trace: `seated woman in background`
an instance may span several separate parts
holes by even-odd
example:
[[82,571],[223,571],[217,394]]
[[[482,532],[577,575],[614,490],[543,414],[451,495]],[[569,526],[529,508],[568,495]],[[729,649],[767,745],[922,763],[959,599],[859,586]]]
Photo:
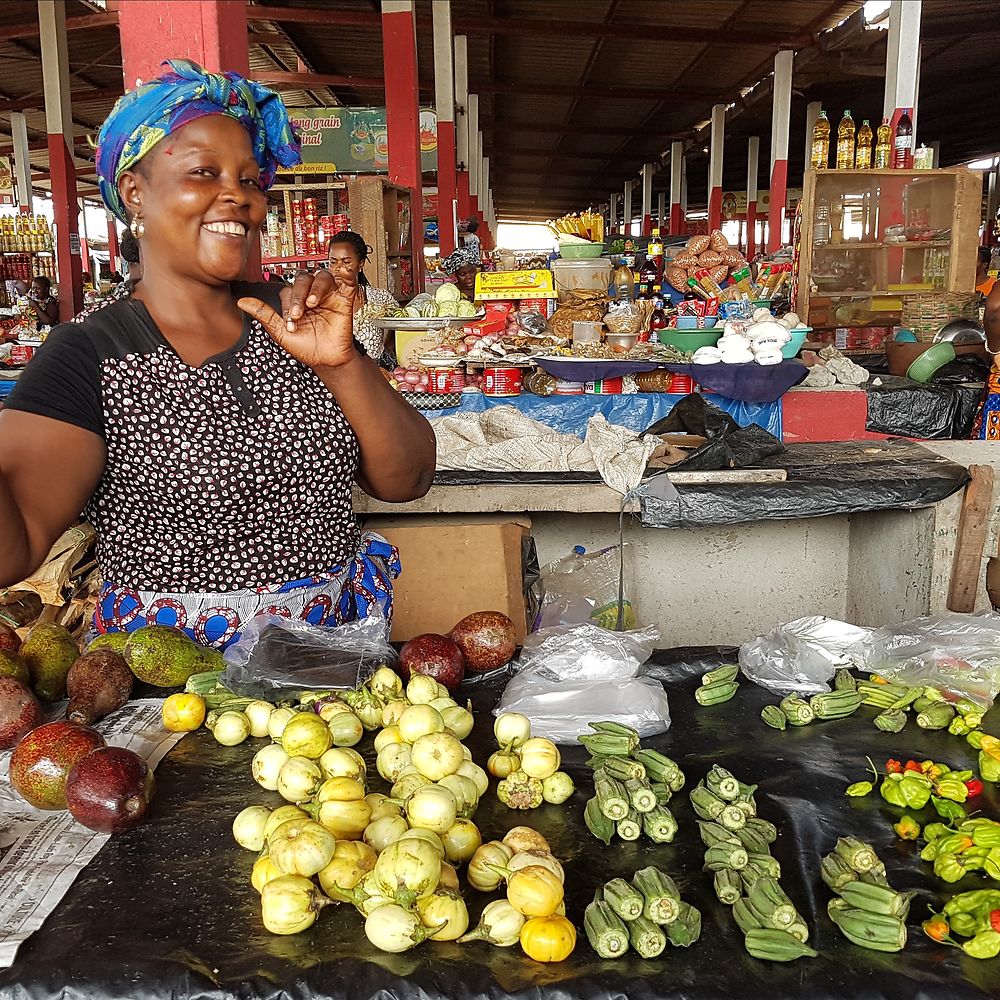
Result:
[[394,297],[388,290],[371,285],[363,269],[372,251],[360,234],[350,230],[343,230],[330,238],[329,269],[335,277],[358,289],[354,299],[354,336],[362,344],[367,354],[383,368],[391,371],[395,366],[395,358],[386,346],[387,331],[374,326],[373,321],[384,316],[386,312],[399,306]]
[[52,326],[57,323],[59,310],[58,301],[51,291],[51,280],[42,274],[33,278],[28,296],[32,308],[37,319],[37,327]]
[[472,247],[464,247],[457,250],[442,261],[442,268],[446,274],[453,277],[462,297],[471,300],[475,300],[475,290],[476,278],[482,266],[482,260],[479,251]]

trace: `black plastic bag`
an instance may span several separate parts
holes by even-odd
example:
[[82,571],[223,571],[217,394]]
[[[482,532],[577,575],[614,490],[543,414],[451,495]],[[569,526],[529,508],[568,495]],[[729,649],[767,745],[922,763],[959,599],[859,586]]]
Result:
[[780,440],[756,424],[740,427],[733,418],[707,401],[699,394],[693,393],[680,400],[669,414],[646,429],[643,434],[657,435],[671,433],[689,433],[710,439],[681,462],[671,466],[671,470],[707,471],[721,469],[750,467],[765,459],[782,453],[785,449]]
[[889,376],[880,376],[881,385],[869,384],[867,391],[867,414],[866,429],[871,432],[930,440],[963,439],[969,437],[982,392],[981,386],[964,384],[954,385],[937,383],[923,384]]

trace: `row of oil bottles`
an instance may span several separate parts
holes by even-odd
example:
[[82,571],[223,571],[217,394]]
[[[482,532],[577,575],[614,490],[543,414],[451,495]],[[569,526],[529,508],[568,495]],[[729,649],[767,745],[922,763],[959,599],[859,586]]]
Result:
[[[837,170],[852,169],[926,169],[933,164],[915,163],[913,127],[910,109],[904,107],[894,129],[887,117],[874,133],[868,119],[863,120],[858,130],[849,110],[845,110],[837,129],[835,166]],[[831,124],[825,111],[821,111],[813,127],[811,151],[811,168],[826,170],[829,166],[831,139]],[[926,154],[933,155],[929,148]]]

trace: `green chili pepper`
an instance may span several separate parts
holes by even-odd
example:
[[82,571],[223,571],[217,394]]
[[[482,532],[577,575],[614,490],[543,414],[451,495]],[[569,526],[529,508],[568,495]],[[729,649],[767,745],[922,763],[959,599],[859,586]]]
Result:
[[993,848],[1000,847],[1000,824],[978,825],[971,829],[970,834],[975,845],[979,847]]
[[966,913],[977,914],[980,910],[988,912],[993,909],[1000,907],[1000,890],[987,888],[969,891],[955,895],[944,905],[943,912],[950,918],[957,913]]
[[850,797],[861,797],[866,796],[872,792],[874,787],[872,783],[867,781],[862,781],[851,784],[846,790],[844,794]]
[[962,944],[963,951],[971,957],[979,959],[995,958],[1000,952],[1000,933],[993,930],[983,930]]
[[907,803],[903,796],[901,789],[902,779],[902,775],[896,774],[890,774],[882,783],[880,787],[880,795],[890,804],[901,807],[906,807]]
[[983,716],[980,711],[966,713],[962,716],[963,720],[969,728],[970,731],[977,729],[982,723]]
[[991,757],[983,751],[980,751],[978,764],[981,778],[985,781],[996,783],[1000,782],[1000,762]]
[[948,727],[948,732],[953,735],[958,736],[965,736],[970,732],[972,727],[968,724],[964,717],[960,716],[955,716],[952,720]]
[[959,881],[965,874],[965,868],[954,854],[939,852],[934,861],[934,874],[944,881],[951,883]]
[[[957,912],[951,916],[949,921],[952,930],[956,933],[964,937],[973,936],[979,929],[989,929],[980,927],[980,921],[974,914],[962,912]],[[987,924],[988,922],[988,912],[987,914]]]
[[973,840],[970,834],[964,833],[955,833],[944,836],[935,842],[939,853],[950,854],[960,854],[973,846]]
[[935,793],[939,796],[957,803],[961,803],[965,802],[968,796],[968,789],[963,780],[959,778],[949,775],[940,779],[935,786]]
[[931,795],[932,787],[930,782],[912,772],[908,772],[899,783],[899,790],[905,804],[908,808],[919,809],[927,805]]
[[966,735],[966,739],[969,744],[977,750],[981,749],[981,744],[985,734],[978,730],[973,730]]
[[920,857],[923,861],[932,862],[936,859],[938,852],[937,842],[933,841],[924,846],[920,852]]
[[923,837],[925,841],[929,843],[954,832],[956,832],[944,823],[937,822],[926,824],[923,828]]
[[1000,881],[1000,848],[996,847],[990,849],[986,857],[983,862],[983,869],[989,876],[995,880]]
[[965,817],[964,809],[957,803],[947,799],[932,796],[930,801],[937,812],[944,818],[954,823],[962,821]]
[[971,770],[953,770],[948,772],[945,776],[950,779],[957,779],[963,782],[970,780],[973,776],[974,772]]

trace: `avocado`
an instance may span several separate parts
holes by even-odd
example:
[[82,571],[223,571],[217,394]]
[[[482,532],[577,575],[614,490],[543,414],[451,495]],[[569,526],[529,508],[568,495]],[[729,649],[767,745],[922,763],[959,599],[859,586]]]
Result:
[[155,686],[168,688],[183,685],[192,674],[203,669],[199,647],[182,631],[173,627],[155,624],[142,627],[130,633],[123,652],[124,657],[133,673],[138,679]]
[[69,632],[58,624],[39,624],[33,628],[23,643],[19,652],[26,662],[30,673],[32,688],[42,700],[53,702],[66,697],[66,678],[70,668],[79,655],[78,645]]
[[117,632],[111,632],[98,635],[90,642],[85,651],[87,653],[104,648],[110,649],[120,654],[122,653],[129,637],[129,633],[125,631],[119,631]]
[[12,650],[0,649],[0,677],[12,677],[30,688],[30,673],[26,662],[20,654]]

